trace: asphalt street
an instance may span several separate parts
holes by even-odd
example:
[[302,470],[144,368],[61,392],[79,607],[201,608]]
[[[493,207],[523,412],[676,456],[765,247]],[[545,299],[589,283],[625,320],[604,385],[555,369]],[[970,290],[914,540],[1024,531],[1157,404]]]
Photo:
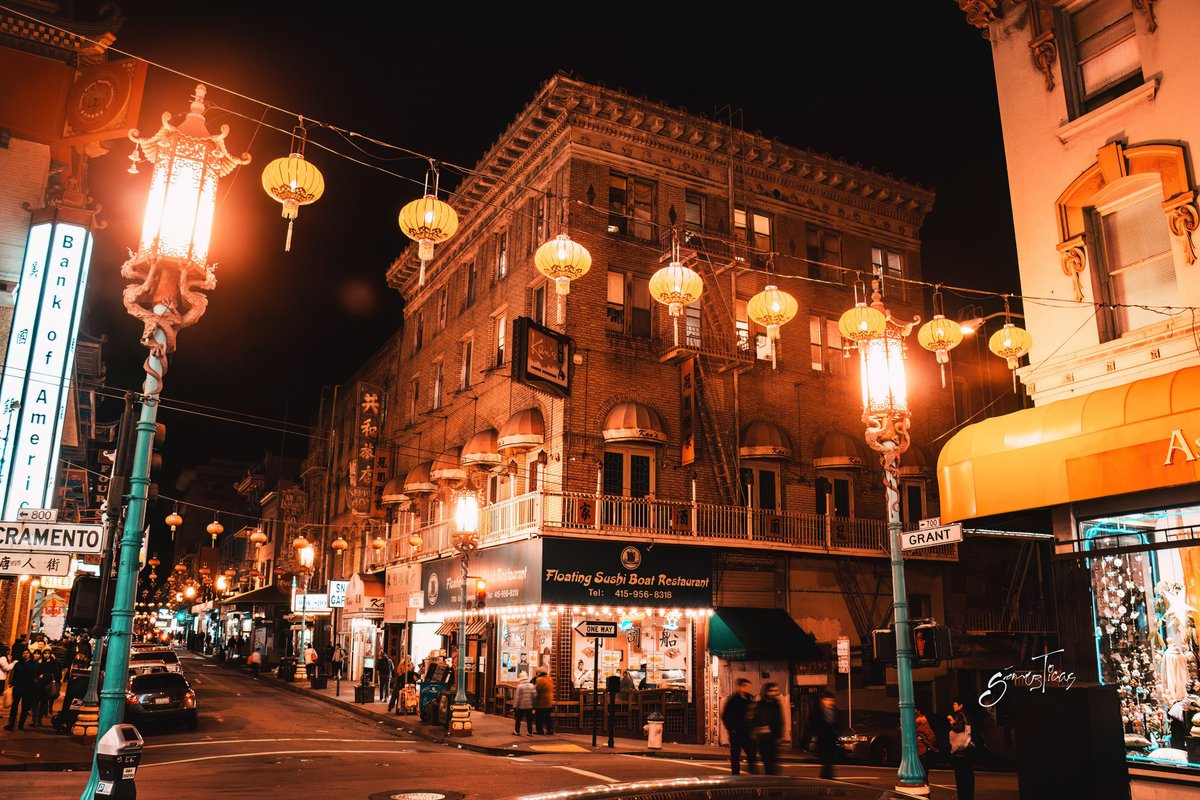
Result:
[[[183,655],[187,675],[200,697],[201,725],[196,732],[181,726],[144,727],[147,746],[137,778],[138,798],[244,798],[256,800],[284,795],[291,800],[362,799],[404,791],[453,792],[474,800],[514,797],[521,794],[624,781],[723,774],[729,770],[724,759],[691,760],[581,752],[504,757],[480,754],[416,738],[409,732],[371,721],[316,700],[282,690],[198,658]],[[50,800],[78,798],[88,776],[79,772],[0,772],[0,796],[8,800]],[[838,778],[886,789],[892,785],[894,770],[843,764]],[[979,800],[1008,800],[1017,796],[1012,778],[980,776],[977,792]],[[934,800],[953,799],[953,773],[935,771],[931,777]],[[787,764],[785,774],[815,778],[817,767],[806,764]]]

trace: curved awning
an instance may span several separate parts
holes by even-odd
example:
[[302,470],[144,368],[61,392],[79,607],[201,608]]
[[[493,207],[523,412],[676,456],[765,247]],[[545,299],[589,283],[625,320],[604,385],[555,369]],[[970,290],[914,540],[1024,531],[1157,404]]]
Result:
[[430,494],[437,491],[437,486],[432,482],[431,475],[432,462],[427,461],[419,463],[410,470],[405,479],[403,488],[405,494],[410,495]]
[[662,421],[658,413],[645,404],[629,401],[620,403],[609,412],[605,419],[602,432],[604,440],[611,443],[624,442],[647,442],[653,444],[663,444],[667,439]]
[[763,421],[757,421],[750,424],[744,431],[739,449],[739,454],[742,459],[771,459],[778,460],[791,458],[792,454],[789,440],[785,432],[777,426],[771,423]]
[[411,498],[404,494],[404,479],[399,476],[390,479],[384,487],[381,498],[382,505],[396,505],[400,506],[402,510],[406,506],[411,504]]
[[472,435],[462,447],[460,464],[463,468],[470,469],[490,470],[499,466],[503,460],[499,453],[498,434],[495,429],[489,428]]
[[709,651],[712,656],[733,660],[784,660],[800,662],[819,661],[825,657],[812,634],[801,628],[786,610],[759,608],[718,608],[709,620]]
[[857,440],[847,434],[835,431],[827,435],[817,449],[814,459],[814,467],[818,469],[836,469],[852,467],[857,468],[863,466],[863,461]]
[[460,483],[466,479],[467,475],[461,464],[461,447],[456,446],[444,450],[432,464],[430,472],[430,477],[435,483],[443,485]]
[[901,455],[899,466],[899,475],[906,477],[932,477],[932,468],[923,449],[911,444],[908,449]]
[[1168,374],[1147,378],[986,420],[964,428],[948,441],[939,456],[937,468],[943,522],[1050,506],[1200,481],[1200,367],[1189,367]]
[[501,426],[497,440],[498,449],[502,452],[521,453],[543,445],[545,437],[545,425],[543,415],[537,407],[530,407],[516,412]]

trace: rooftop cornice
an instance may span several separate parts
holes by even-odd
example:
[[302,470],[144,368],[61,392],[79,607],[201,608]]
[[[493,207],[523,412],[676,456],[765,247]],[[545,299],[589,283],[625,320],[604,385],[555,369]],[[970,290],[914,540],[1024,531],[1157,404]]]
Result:
[[109,47],[116,39],[116,34],[126,20],[115,5],[105,6],[110,16],[94,21],[83,21],[60,16],[48,10],[48,4],[18,4],[20,13],[0,9],[0,41],[12,48],[59,60],[74,66],[102,61]]

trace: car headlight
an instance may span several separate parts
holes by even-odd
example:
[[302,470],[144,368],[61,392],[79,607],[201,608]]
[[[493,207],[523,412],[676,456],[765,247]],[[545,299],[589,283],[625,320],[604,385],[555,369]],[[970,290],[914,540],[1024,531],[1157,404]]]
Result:
[[838,741],[844,744],[850,744],[867,742],[870,739],[864,735],[846,735],[838,738]]
[[184,708],[195,708],[196,704],[196,696],[194,691],[189,691],[185,694],[184,703]]

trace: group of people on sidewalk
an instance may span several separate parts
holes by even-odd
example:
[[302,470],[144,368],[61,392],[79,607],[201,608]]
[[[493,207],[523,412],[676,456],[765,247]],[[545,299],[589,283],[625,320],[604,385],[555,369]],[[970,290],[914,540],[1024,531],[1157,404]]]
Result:
[[[743,754],[750,774],[756,773],[756,760],[761,760],[764,772],[769,775],[779,775],[778,746],[784,735],[780,687],[774,682],[764,683],[758,697],[754,696],[749,679],[740,678],[735,681],[735,691],[726,701],[720,717],[728,735],[732,775],[740,775]],[[974,764],[982,739],[974,734],[962,700],[956,696],[952,703],[952,712],[947,715],[949,726],[949,760],[955,774],[957,796],[959,800],[974,800]],[[821,765],[820,778],[834,779],[833,766],[840,754],[838,713],[835,698],[830,692],[820,694],[799,741],[806,749],[810,744]],[[917,709],[916,722],[918,754],[928,775],[933,755],[939,753],[936,735],[926,716]]]
[[[32,721],[32,727],[43,727],[45,718],[54,714],[54,705],[69,677],[70,663],[83,651],[73,638],[65,635],[61,650],[65,664],[51,648],[37,643],[32,648],[23,633],[13,644],[12,649],[0,643],[0,702],[10,711],[5,730],[25,729],[27,722]],[[90,660],[90,641],[88,641],[86,657]],[[52,716],[51,722],[57,724]]]
[[517,685],[514,694],[514,735],[520,736],[521,721],[525,720],[527,735],[535,735],[535,726],[537,735],[553,735],[554,682],[545,667],[538,669],[532,678]]

